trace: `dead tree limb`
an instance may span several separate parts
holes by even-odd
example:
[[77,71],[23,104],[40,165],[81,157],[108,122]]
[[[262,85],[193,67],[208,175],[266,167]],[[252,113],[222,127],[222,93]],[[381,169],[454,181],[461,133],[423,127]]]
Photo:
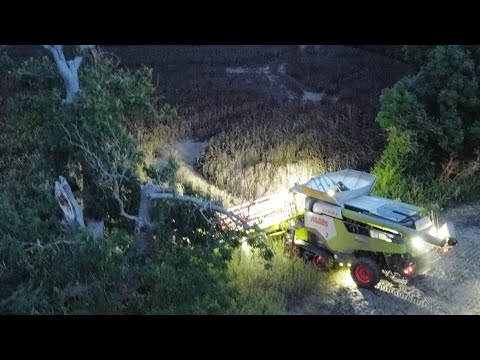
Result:
[[149,194],[150,198],[156,200],[170,200],[182,202],[188,202],[193,204],[197,206],[202,210],[209,210],[226,215],[228,217],[237,225],[242,227],[245,229],[254,229],[254,228],[237,215],[218,205],[217,205],[211,201],[196,197],[187,195],[179,196],[171,193],[159,192],[157,191]]
[[78,203],[74,196],[70,186],[67,181],[64,177],[60,176],[58,181],[55,182],[55,197],[59,205],[63,212],[64,216],[63,223],[68,226],[75,227],[85,228],[85,226],[83,214],[83,210]]
[[120,215],[130,220],[134,221],[138,221],[138,217],[128,214],[125,211],[125,207],[123,202],[120,196],[119,186],[118,182],[114,182],[114,187],[112,197],[116,200],[119,205],[120,211]]
[[44,48],[51,53],[53,57],[57,67],[57,69],[64,81],[66,89],[66,97],[63,101],[64,104],[73,104],[80,89],[78,75],[78,70],[80,65],[82,61],[82,57],[78,56],[71,60],[66,61],[64,54],[62,45],[43,45]]
[[140,255],[145,255],[152,249],[153,245],[151,214],[155,201],[161,200],[165,200],[190,203],[196,205],[206,220],[210,222],[202,211],[208,210],[226,215],[238,226],[248,229],[261,230],[256,227],[253,227],[235,214],[216,204],[211,201],[193,196],[184,195],[180,196],[175,194],[166,192],[150,180],[148,183],[142,186],[140,203],[138,217],[135,219],[136,223],[134,241],[131,250],[131,254]]

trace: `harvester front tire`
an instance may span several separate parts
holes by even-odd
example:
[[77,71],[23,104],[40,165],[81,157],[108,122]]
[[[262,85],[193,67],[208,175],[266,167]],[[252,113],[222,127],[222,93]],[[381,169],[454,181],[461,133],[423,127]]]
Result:
[[369,289],[373,289],[377,285],[381,278],[381,268],[379,264],[374,260],[370,258],[366,257],[360,257],[355,260],[351,265],[350,270],[352,278],[358,287]]

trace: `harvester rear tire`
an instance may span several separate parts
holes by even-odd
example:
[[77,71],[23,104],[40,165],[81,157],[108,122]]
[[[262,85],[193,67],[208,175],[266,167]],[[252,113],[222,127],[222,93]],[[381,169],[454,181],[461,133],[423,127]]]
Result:
[[312,258],[312,264],[315,269],[320,272],[326,272],[332,269],[333,267],[333,258],[326,250],[322,249],[318,249]]
[[359,257],[351,264],[350,270],[352,278],[358,287],[369,289],[373,289],[377,285],[381,278],[381,268],[379,264],[374,259],[367,257]]
[[291,247],[293,255],[297,257],[301,258],[303,257],[303,253],[302,249],[297,245],[295,244]]

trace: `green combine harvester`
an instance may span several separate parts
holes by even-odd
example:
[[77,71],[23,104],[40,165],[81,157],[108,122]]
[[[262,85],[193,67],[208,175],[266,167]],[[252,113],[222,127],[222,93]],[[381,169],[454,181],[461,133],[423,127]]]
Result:
[[379,281],[383,270],[390,270],[408,278],[424,274],[430,270],[435,263],[457,243],[453,224],[448,222],[440,226],[437,217],[426,212],[423,208],[371,195],[372,189],[376,181],[376,176],[355,170],[344,170],[320,175],[311,179],[304,184],[297,184],[287,192],[274,194],[228,210],[243,218],[249,225],[254,225],[272,235],[286,233],[287,244],[297,255],[310,262],[318,271],[327,271],[337,267],[348,266],[354,281],[360,287],[373,289]]

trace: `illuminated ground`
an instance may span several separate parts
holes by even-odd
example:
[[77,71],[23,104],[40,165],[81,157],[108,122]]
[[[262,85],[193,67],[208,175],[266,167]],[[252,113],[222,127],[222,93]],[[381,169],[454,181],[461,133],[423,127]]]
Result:
[[382,315],[405,314],[454,314],[458,315],[475,314],[480,314],[480,228],[478,220],[480,219],[480,204],[475,205],[467,205],[445,212],[444,217],[454,223],[458,240],[458,246],[449,254],[441,260],[436,268],[422,278],[414,279],[409,283],[398,277],[390,275],[383,278],[374,291],[357,289],[350,277],[348,270],[341,270],[329,275],[329,283],[324,287],[328,293],[322,296],[314,295],[305,300],[303,304],[291,310],[290,314],[373,314]]

